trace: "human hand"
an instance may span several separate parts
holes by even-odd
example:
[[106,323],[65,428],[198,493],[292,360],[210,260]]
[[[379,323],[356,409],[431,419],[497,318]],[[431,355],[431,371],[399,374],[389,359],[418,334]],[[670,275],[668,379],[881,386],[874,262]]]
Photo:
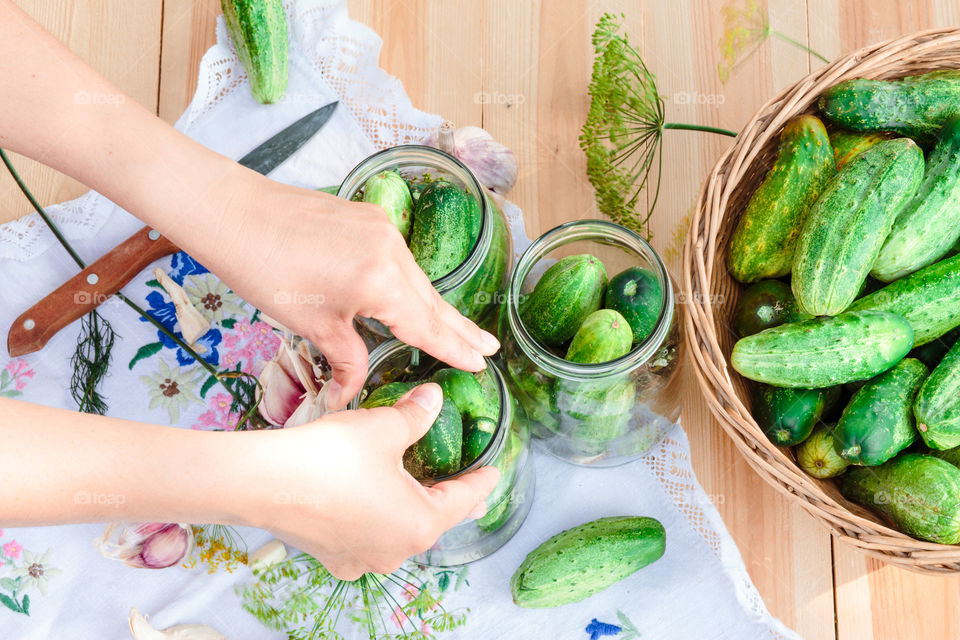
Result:
[[485,511],[484,499],[494,488],[500,475],[495,467],[485,467],[456,479],[425,488],[402,467],[403,452],[426,433],[439,413],[443,395],[437,384],[418,385],[393,406],[329,414],[312,423],[289,429],[248,433],[233,442],[245,441],[244,467],[256,469],[258,476],[252,499],[245,499],[239,507],[252,515],[241,517],[240,524],[250,524],[270,531],[278,537],[315,557],[336,577],[351,581],[368,572],[392,573],[408,558],[429,549],[442,533],[469,516],[481,517]]
[[330,195],[275,183],[244,170],[244,185],[234,191],[217,239],[207,244],[217,249],[208,256],[209,266],[241,296],[317,346],[331,363],[334,380],[328,384],[327,401],[329,409],[341,409],[361,388],[367,369],[367,349],[352,325],[355,315],[375,318],[390,328],[397,338],[457,368],[477,372],[485,367],[484,355],[492,355],[500,346],[495,337],[480,329],[441,298],[413,258],[402,237],[381,208],[368,203],[348,202]]

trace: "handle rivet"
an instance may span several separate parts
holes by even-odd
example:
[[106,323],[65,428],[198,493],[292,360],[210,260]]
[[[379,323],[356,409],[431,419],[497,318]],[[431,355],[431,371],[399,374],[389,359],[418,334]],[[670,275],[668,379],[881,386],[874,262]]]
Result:
[[24,329],[28,331],[32,330],[35,328],[36,324],[34,320],[32,319],[26,319],[23,324]]
[[94,273],[92,273],[87,275],[86,280],[89,284],[93,285],[97,283],[99,279],[98,275]]
[[157,230],[151,229],[148,233],[148,238],[151,240],[157,240],[160,238],[160,234]]

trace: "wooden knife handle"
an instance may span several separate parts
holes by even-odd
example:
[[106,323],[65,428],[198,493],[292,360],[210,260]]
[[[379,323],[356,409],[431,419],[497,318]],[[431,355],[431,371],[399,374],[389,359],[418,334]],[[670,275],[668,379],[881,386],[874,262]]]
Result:
[[152,229],[144,227],[108,253],[70,279],[16,319],[8,334],[7,348],[11,357],[17,357],[40,350],[58,331],[96,308],[118,291],[140,272],[156,260],[179,250],[174,244]]

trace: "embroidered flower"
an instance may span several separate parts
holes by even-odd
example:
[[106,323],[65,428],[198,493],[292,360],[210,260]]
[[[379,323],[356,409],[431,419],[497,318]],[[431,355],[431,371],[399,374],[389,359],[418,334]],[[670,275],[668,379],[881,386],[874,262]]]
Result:
[[238,297],[220,280],[211,274],[207,273],[202,275],[192,275],[184,279],[183,286],[192,304],[212,323],[220,323],[224,318],[245,313]]
[[597,640],[604,636],[614,636],[619,634],[622,630],[620,626],[615,625],[598,621],[596,618],[593,618],[590,623],[585,629],[586,633],[590,634],[590,640]]
[[[211,329],[191,345],[194,350],[207,362],[214,365],[219,365],[220,358],[217,347],[222,342],[222,335],[219,329]],[[182,366],[193,364],[196,360],[193,356],[186,352],[167,335],[158,331],[158,338],[164,347],[176,350],[176,360]],[[181,332],[173,332],[178,338],[183,339]]]
[[27,363],[19,358],[8,362],[0,373],[0,397],[16,397],[22,395],[22,391],[27,386],[27,381],[35,376],[35,371],[31,369]]
[[183,285],[184,278],[189,275],[196,275],[205,274],[209,272],[206,268],[187,254],[181,251],[173,255],[171,259],[171,265],[168,274],[177,284]]
[[3,545],[3,554],[8,558],[12,559],[16,559],[20,557],[20,554],[23,549],[21,545],[14,540],[12,540]]
[[[160,291],[152,291],[145,297],[148,304],[147,313],[159,322],[166,328],[172,331],[176,325],[177,321],[175,307],[172,301],[168,300]],[[141,322],[147,322],[149,321],[141,317]]]
[[24,564],[20,567],[14,570],[11,575],[15,577],[21,578],[21,586],[20,591],[25,591],[30,588],[36,586],[43,595],[47,595],[48,583],[48,578],[52,577],[62,572],[60,570],[50,566],[49,561],[51,550],[49,550],[42,556],[38,558],[33,555],[30,551],[24,549]]
[[210,400],[208,405],[210,408],[206,411],[200,414],[197,421],[192,427],[194,429],[203,430],[232,428],[232,425],[236,425],[240,418],[240,414],[229,411],[233,403],[233,399],[228,393],[216,393]]
[[191,403],[204,404],[195,391],[206,372],[199,367],[185,372],[181,367],[170,368],[163,359],[158,359],[159,366],[158,371],[150,376],[140,376],[141,381],[148,387],[150,399],[149,409],[164,408],[168,411],[171,424],[178,422],[181,411],[186,409]]
[[259,321],[251,323],[249,319],[243,318],[235,324],[233,330],[225,333],[223,337],[223,344],[224,352],[221,358],[221,366],[227,369],[234,369],[237,364],[241,364],[241,370],[252,374],[258,361],[268,361],[273,358],[279,348],[281,340],[271,326],[265,322]]

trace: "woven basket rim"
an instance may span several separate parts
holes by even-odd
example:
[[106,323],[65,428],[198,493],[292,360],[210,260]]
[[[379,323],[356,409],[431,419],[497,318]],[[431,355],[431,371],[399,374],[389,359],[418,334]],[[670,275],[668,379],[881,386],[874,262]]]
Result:
[[[688,344],[687,352],[699,386],[713,414],[753,469],[776,489],[801,506],[842,542],[852,545],[868,555],[910,570],[939,575],[960,571],[960,545],[946,545],[917,540],[886,525],[866,510],[838,500],[824,489],[825,483],[808,476],[782,449],[772,444],[760,429],[733,384],[732,372],[719,342],[712,295],[717,259],[719,230],[724,228],[728,202],[765,146],[779,134],[787,120],[808,110],[827,87],[854,77],[895,77],[920,73],[937,68],[960,68],[960,26],[929,29],[868,45],[814,71],[783,89],[757,109],[730,147],[723,152],[702,185],[682,252],[681,288],[687,295],[687,311],[681,315]],[[925,58],[949,51],[955,63],[924,67]]]

